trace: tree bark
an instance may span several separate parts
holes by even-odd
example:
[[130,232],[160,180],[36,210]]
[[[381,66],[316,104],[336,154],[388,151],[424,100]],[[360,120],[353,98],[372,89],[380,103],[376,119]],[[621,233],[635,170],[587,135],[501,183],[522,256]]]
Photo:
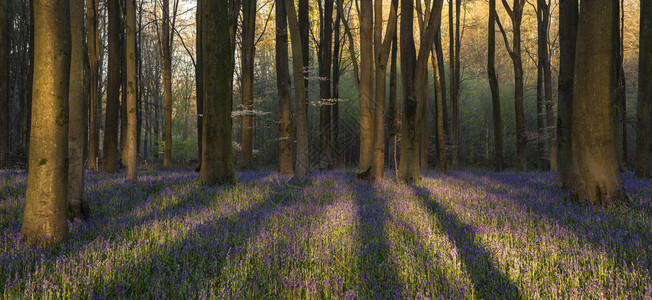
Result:
[[494,140],[495,162],[495,171],[499,172],[503,171],[503,147],[502,124],[501,109],[499,84],[495,68],[495,33],[496,15],[495,0],[490,0],[489,3],[488,44],[488,51],[487,70],[491,92],[492,101]]
[[8,51],[9,47],[9,40],[7,34],[7,29],[5,25],[6,21],[5,19],[7,0],[0,0],[0,71],[1,75],[0,84],[0,168],[6,167],[10,144],[9,137],[10,133],[9,118],[9,93],[8,89],[9,85]]
[[204,184],[212,184],[223,183],[232,184],[236,183],[232,142],[232,120],[231,116],[232,104],[232,87],[231,83],[232,71],[232,52],[230,43],[224,43],[224,37],[229,35],[231,23],[229,17],[228,0],[214,0],[210,1],[202,1],[201,13],[202,17],[202,42],[204,57],[203,65],[204,89],[204,103],[202,164],[199,177],[199,181]]
[[126,128],[127,137],[126,140],[125,155],[123,155],[127,169],[127,175],[130,180],[137,180],[137,117],[136,94],[137,87],[136,82],[136,33],[135,0],[126,0],[126,18],[125,22],[126,56],[126,86],[122,87],[126,89],[127,130]]
[[374,92],[373,83],[374,85],[373,72],[374,68],[373,49],[373,1],[363,1],[360,5],[359,19],[360,25],[360,35],[359,39],[360,45],[360,83],[358,89],[360,112],[360,146],[359,161],[358,165],[359,169],[365,171],[372,166],[374,130],[374,105],[373,100]]
[[24,217],[21,231],[22,235],[39,243],[62,240],[68,238],[68,227],[66,219],[67,180],[68,134],[68,97],[71,53],[70,10],[69,1],[42,0],[34,2],[35,26],[35,73],[33,85],[33,105],[29,164],[29,168]]
[[98,94],[99,56],[98,17],[99,0],[86,0],[87,24],[87,30],[88,52],[90,72],[89,73],[90,88],[89,95],[89,144],[87,169],[96,169],[99,167],[97,163],[99,156],[99,119]]
[[626,136],[623,134],[626,133],[626,123],[627,115],[624,106],[626,100],[625,89],[625,81],[623,67],[623,58],[621,50],[622,40],[620,33],[620,10],[625,8],[620,8],[620,1],[615,1],[614,9],[612,13],[613,23],[612,21],[613,47],[613,53],[615,66],[614,69],[614,83],[613,81],[614,96],[612,105],[614,106],[614,137],[616,141],[616,152],[619,171],[626,171],[625,157],[626,151]]
[[171,65],[171,52],[172,36],[170,32],[169,0],[162,0],[162,9],[163,13],[162,28],[162,36],[161,45],[162,49],[163,71],[164,99],[165,129],[165,140],[164,163],[164,167],[171,167],[172,151],[172,104]]
[[300,30],[294,3],[292,0],[285,0],[288,23],[288,27],[292,38],[291,42],[293,61],[293,71],[295,90],[295,105],[297,128],[297,143],[295,171],[295,175],[299,177],[306,176],[309,170],[308,143],[306,92],[305,85],[301,85],[301,80],[304,76],[302,42],[303,42]]
[[[432,55],[432,59],[434,82],[435,97],[436,125],[437,162],[441,173],[446,175],[447,171],[446,148],[444,125],[446,121],[444,117],[445,113],[444,98],[445,85],[442,76],[441,68],[444,68],[439,64],[440,58],[436,46],[433,45]],[[441,31],[439,31],[437,35],[439,36]]]
[[[390,63],[390,72],[389,95],[387,119],[387,124],[388,130],[387,141],[388,155],[390,163],[389,162],[390,167],[398,168],[393,159],[395,153],[394,151],[399,122],[398,111],[399,98],[397,94],[397,73],[398,39],[397,29],[395,31],[392,40]],[[398,0],[392,0],[392,4],[398,9]]]
[[[201,9],[197,10],[196,17],[196,67],[195,71],[196,81],[196,96],[197,118],[197,130],[198,152],[198,156],[199,164],[196,170],[201,170],[202,152],[203,142],[202,144],[203,128],[203,99],[204,95],[203,84],[203,55],[202,32],[203,21],[202,18]],[[202,0],[197,0],[197,8],[202,8]]]
[[69,82],[69,96],[68,151],[69,155],[68,176],[68,190],[67,197],[68,209],[75,218],[79,218],[86,219],[90,217],[90,211],[88,203],[84,197],[84,165],[83,167],[84,137],[85,128],[84,119],[84,47],[83,0],[70,0],[71,45],[70,69]]
[[563,188],[567,188],[571,186],[573,165],[573,161],[571,157],[571,134],[573,113],[572,112],[576,45],[579,11],[578,0],[564,0],[560,1],[559,14],[560,64],[558,90],[558,107],[557,130],[558,156],[557,155],[558,167],[558,177],[557,184]]
[[332,168],[330,156],[331,108],[331,78],[332,46],[333,0],[325,0],[323,15],[320,19],[321,21],[319,59],[320,95],[320,169],[328,169]]
[[574,82],[571,152],[574,163],[573,175],[575,179],[568,190],[572,197],[591,202],[606,205],[617,203],[625,197],[617,162],[613,129],[615,125],[613,117],[613,89],[614,71],[613,52],[612,13],[615,7],[613,0],[582,0],[577,39]]
[[332,140],[335,147],[336,162],[335,163],[337,167],[342,167],[344,163],[341,144],[339,140],[340,135],[339,130],[339,91],[340,69],[340,26],[341,18],[339,6],[341,5],[341,1],[337,1],[338,9],[337,8],[336,19],[334,25],[334,32],[335,34],[333,52],[332,77],[333,83],[332,87],[333,91],[332,93],[333,97],[336,102],[332,106]]
[[255,34],[256,6],[256,0],[243,1],[242,43],[241,67],[242,65],[241,78],[242,100],[242,128],[241,143],[242,167],[245,169],[250,169],[254,166],[252,164],[253,144],[253,114],[252,116],[253,105],[254,60],[255,54],[254,44]]
[[652,3],[643,0],[640,4],[640,14],[641,18],[640,22],[639,67],[638,101],[637,106],[637,127],[638,129],[636,139],[637,148],[636,155],[636,164],[635,175],[638,177],[652,177],[652,165],[650,141],[652,134]]
[[284,174],[294,174],[292,162],[292,118],[290,104],[290,95],[289,93],[290,85],[288,59],[288,42],[287,17],[285,5],[285,0],[277,1],[276,8],[276,63],[277,85],[279,104],[279,173]]
[[103,171],[107,173],[119,172],[118,155],[118,129],[120,81],[120,69],[121,65],[120,60],[120,10],[118,1],[108,1],[108,48],[108,75],[107,98],[105,122],[103,162]]

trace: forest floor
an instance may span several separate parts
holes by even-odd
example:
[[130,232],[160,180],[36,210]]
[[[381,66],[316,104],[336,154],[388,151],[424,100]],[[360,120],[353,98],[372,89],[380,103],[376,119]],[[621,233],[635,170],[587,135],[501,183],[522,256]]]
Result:
[[554,173],[451,172],[448,176],[428,171],[417,185],[385,179],[375,183],[355,180],[352,171],[314,172],[309,178],[298,180],[267,171],[238,173],[237,186],[200,187],[196,182],[197,174],[189,171],[142,171],[137,182],[127,181],[125,173],[110,175],[88,171],[85,189],[94,216],[89,222],[71,222],[69,241],[35,248],[20,240],[20,227],[25,199],[26,177],[23,171],[0,171],[0,298],[385,298],[635,298],[652,298],[652,180],[641,180],[623,173],[623,181],[633,202],[608,208],[565,200],[565,192],[554,186]]

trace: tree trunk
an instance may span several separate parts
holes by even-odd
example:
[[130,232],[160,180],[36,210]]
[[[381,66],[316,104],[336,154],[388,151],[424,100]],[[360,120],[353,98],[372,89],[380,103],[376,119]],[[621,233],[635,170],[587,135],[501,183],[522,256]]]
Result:
[[458,132],[459,120],[456,119],[458,107],[456,82],[455,69],[456,66],[455,61],[455,50],[456,44],[454,24],[454,17],[453,0],[449,0],[449,7],[448,5],[449,13],[448,19],[449,27],[449,66],[450,112],[450,132],[451,154],[451,162],[453,168],[457,168],[459,163],[458,156]]
[[489,5],[488,42],[488,51],[487,70],[491,92],[492,101],[494,140],[495,162],[495,171],[499,172],[503,171],[503,142],[502,129],[501,106],[500,99],[499,84],[495,68],[495,33],[496,15],[495,0],[490,0]]
[[202,17],[202,46],[205,59],[202,63],[204,67],[204,93],[203,144],[202,160],[199,181],[205,184],[227,183],[232,184],[236,183],[232,142],[232,120],[231,116],[232,104],[232,89],[231,80],[233,63],[231,45],[223,42],[224,37],[228,35],[231,22],[229,18],[228,0],[214,0],[210,1],[202,1],[201,13]]
[[279,104],[279,173],[284,174],[293,174],[292,155],[292,119],[290,103],[290,95],[289,93],[290,85],[288,59],[288,46],[287,15],[284,1],[277,1],[276,10],[276,63],[277,85]]
[[374,68],[373,51],[373,5],[372,1],[363,1],[360,5],[360,13],[359,17],[360,27],[360,83],[358,89],[360,112],[360,145],[359,162],[358,166],[360,170],[366,171],[372,164],[374,129],[374,105],[373,100],[374,92],[373,83],[374,85],[373,72]]
[[567,188],[571,186],[572,179],[573,161],[571,157],[571,140],[573,93],[576,45],[579,9],[577,0],[565,0],[560,2],[559,13],[560,64],[558,90],[558,106],[557,129],[558,157],[557,155],[558,167],[558,185],[563,188]]
[[441,81],[442,106],[443,110],[442,116],[444,121],[444,138],[448,139],[450,135],[450,128],[449,123],[447,99],[446,80],[446,71],[444,65],[444,59],[443,48],[441,40],[441,29],[438,33],[434,43],[435,43],[435,50],[437,55],[439,70],[439,74]]
[[638,177],[652,177],[652,165],[650,141],[652,134],[652,3],[649,1],[641,1],[640,6],[640,14],[641,18],[640,22],[639,67],[639,75],[637,113],[638,114],[636,143],[637,147],[636,156],[636,164],[635,175]]
[[98,92],[99,58],[98,17],[97,18],[99,4],[99,0],[86,0],[88,53],[90,70],[89,75],[90,86],[89,97],[89,143],[87,169],[98,169],[97,163],[99,156],[99,121]]
[[557,172],[557,152],[556,129],[553,109],[554,105],[552,83],[551,65],[548,44],[548,31],[550,20],[550,2],[546,3],[542,0],[539,0],[541,4],[542,12],[541,36],[545,37],[545,46],[542,50],[543,76],[544,74],[543,83],[544,87],[546,124],[546,134],[548,142],[548,154],[550,171]]
[[[51,240],[62,240],[68,237],[68,228],[66,218],[67,180],[68,134],[68,92],[69,88],[71,40],[70,29],[70,10],[69,1],[42,0],[34,2],[35,26],[35,74],[33,86],[33,104],[29,169],[26,196],[26,204],[21,232],[23,236],[41,243]],[[52,36],[59,37],[52,40]]]
[[67,197],[68,209],[75,218],[79,218],[86,219],[90,217],[90,210],[87,202],[84,198],[84,166],[83,168],[84,136],[85,129],[84,122],[84,53],[84,27],[83,8],[84,4],[83,0],[70,0],[71,48],[69,84],[69,101],[68,146],[69,161],[68,170],[68,190]]
[[[397,132],[398,130],[398,104],[399,98],[397,94],[397,73],[398,39],[398,35],[395,29],[392,39],[390,66],[389,100],[387,118],[387,124],[388,130],[387,141],[388,155],[391,167],[398,169],[393,160]],[[398,9],[398,0],[392,0],[392,4]]]
[[537,170],[541,171],[546,164],[545,147],[544,137],[545,133],[544,122],[544,83],[543,67],[541,51],[541,37],[538,37],[537,67],[536,101],[536,109],[537,113],[536,117],[537,123],[537,136],[536,140],[537,148],[536,154],[537,162]]
[[0,0],[0,71],[1,75],[0,84],[0,168],[6,167],[10,143],[9,138],[10,131],[9,122],[9,96],[8,85],[9,77],[8,58],[9,40],[6,33],[7,29],[5,25],[6,22],[5,17],[7,0]]
[[309,170],[307,118],[306,94],[305,85],[301,85],[301,79],[304,78],[304,69],[302,63],[304,61],[302,47],[302,37],[300,33],[294,1],[290,0],[285,1],[288,20],[288,25],[292,38],[291,42],[293,61],[293,71],[295,90],[295,105],[297,128],[297,136],[296,165],[295,163],[296,176],[301,177],[306,176]]
[[612,12],[615,8],[613,0],[582,0],[577,39],[572,114],[573,112],[571,148],[574,165],[573,175],[575,179],[568,190],[573,197],[604,205],[620,202],[625,196],[618,168],[615,149],[613,109],[613,81],[615,76],[613,58]]
[[[439,64],[440,58],[435,45],[432,51],[432,59],[434,82],[435,97],[436,127],[437,160],[441,174],[447,174],[446,147],[444,125],[445,121],[444,114],[445,116],[444,99],[444,79],[441,77],[442,73],[440,68],[444,68]],[[439,30],[438,35],[439,36],[441,31]]]
[[255,31],[256,9],[256,0],[243,1],[242,43],[242,48],[241,63],[242,69],[241,73],[242,107],[243,112],[242,116],[241,139],[242,152],[241,150],[242,160],[242,167],[245,169],[250,169],[254,166],[252,165],[253,137],[253,115],[251,114],[253,109],[253,92],[254,70],[254,63],[255,51],[254,47]]
[[328,169],[332,168],[330,157],[330,142],[331,120],[331,74],[332,46],[333,0],[325,0],[323,16],[321,20],[319,60],[320,92],[320,169]]
[[[203,55],[202,32],[202,15],[199,9],[196,14],[196,67],[195,72],[196,82],[196,96],[197,118],[197,130],[198,152],[198,158],[199,164],[196,170],[201,170],[202,153],[203,119],[203,99],[204,95],[203,84]],[[197,0],[197,7],[202,8],[202,0]]]
[[120,153],[120,167],[124,168],[126,160],[126,151],[128,135],[127,130],[127,82],[127,68],[126,31],[126,24],[125,20],[126,14],[126,8],[125,2],[121,2],[121,11],[123,15],[121,19],[121,29],[120,33],[121,45],[121,62],[120,69],[121,67],[120,76],[121,87],[120,102]]
[[[333,52],[332,78],[333,82],[332,88],[333,90],[332,94],[335,101],[334,105],[332,105],[332,139],[336,152],[336,167],[342,167],[344,163],[341,144],[339,141],[339,94],[340,64],[340,26],[341,18],[339,6],[336,14],[336,19],[334,25],[334,32],[335,34]],[[337,6],[341,5],[339,0]]]
[[107,98],[105,122],[103,162],[103,171],[107,173],[119,172],[118,155],[118,125],[119,109],[120,105],[119,101],[120,85],[120,69],[121,65],[120,60],[120,10],[118,1],[108,1],[108,42],[108,75]]
[[162,9],[163,13],[162,28],[162,36],[161,45],[162,49],[163,71],[164,99],[165,129],[165,140],[164,163],[164,167],[171,167],[172,151],[172,104],[171,65],[171,45],[172,36],[170,30],[169,0],[162,0]]
[[123,87],[127,92],[126,102],[127,118],[127,127],[126,132],[127,134],[125,152],[123,156],[125,159],[124,163],[127,168],[127,175],[130,180],[137,180],[137,117],[136,94],[137,87],[136,84],[136,35],[135,0],[126,0],[126,18],[125,22],[126,46],[126,80],[127,84]]

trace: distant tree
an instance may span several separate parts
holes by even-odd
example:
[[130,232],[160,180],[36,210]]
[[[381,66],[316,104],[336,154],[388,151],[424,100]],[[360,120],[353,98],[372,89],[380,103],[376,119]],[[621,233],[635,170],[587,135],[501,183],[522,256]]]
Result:
[[90,86],[88,100],[89,104],[89,135],[88,162],[86,166],[89,170],[98,168],[97,162],[99,157],[99,113],[100,109],[98,101],[99,52],[98,12],[99,4],[99,0],[86,0],[87,24],[88,57],[89,61],[89,82]]
[[[542,124],[545,115],[545,127],[542,126],[541,138],[538,140],[543,144],[546,139],[548,142],[548,152],[549,168],[552,172],[557,170],[557,145],[555,139],[555,126],[553,110],[554,103],[553,102],[551,66],[549,51],[548,33],[550,21],[550,0],[537,0],[537,4],[536,8],[537,14],[537,61],[538,76],[537,83],[537,98],[542,104],[537,107],[541,109],[540,118]],[[545,162],[546,158],[541,150],[540,155],[541,162]],[[545,114],[543,110],[545,106]]]
[[560,2],[559,13],[560,64],[558,90],[557,136],[558,150],[558,185],[563,188],[571,187],[573,164],[571,148],[572,115],[573,97],[576,45],[579,11],[578,0],[565,0]]
[[620,201],[625,197],[616,158],[613,130],[614,125],[612,100],[613,94],[614,65],[613,56],[612,14],[614,7],[614,0],[581,0],[577,39],[572,112],[571,147],[574,170],[571,176],[575,178],[568,190],[573,197],[601,204],[612,204]]
[[125,164],[127,168],[127,175],[130,180],[136,180],[137,178],[137,133],[137,116],[136,93],[137,86],[136,81],[136,33],[135,0],[126,0],[125,30],[126,40],[126,86],[122,87],[127,90],[126,104],[127,116],[126,145]]
[[488,47],[487,72],[491,91],[493,115],[494,145],[495,155],[495,171],[499,172],[503,170],[503,145],[502,126],[501,109],[499,85],[495,67],[495,33],[496,15],[495,0],[489,0],[488,42]]
[[84,20],[83,16],[84,10],[84,0],[70,0],[71,52],[69,94],[69,108],[68,151],[69,155],[68,178],[68,190],[67,197],[68,209],[75,218],[79,218],[86,219],[90,217],[90,211],[87,200],[84,197],[84,147],[85,125],[84,82]]
[[[323,12],[320,18],[320,38],[318,55],[319,65],[320,91],[320,169],[329,169],[332,167],[330,159],[330,143],[331,121],[331,108],[330,103],[325,103],[331,99],[331,85],[332,39],[333,31],[332,27],[333,21],[333,0],[326,0],[324,3]],[[321,12],[321,0],[319,3],[320,10]]]
[[249,170],[253,167],[252,163],[253,145],[253,116],[251,112],[253,108],[254,64],[255,50],[254,46],[255,34],[256,15],[257,9],[256,4],[256,0],[243,1],[242,43],[241,64],[242,69],[241,72],[242,108],[244,112],[242,115],[242,133],[241,137],[242,157],[242,167]]
[[68,149],[68,127],[69,123],[68,108],[71,50],[70,17],[69,0],[42,0],[34,2],[35,28],[35,67],[33,88],[32,119],[28,180],[26,195],[26,203],[21,232],[23,236],[40,243],[49,241],[66,239],[68,235],[68,227],[66,219],[67,207],[66,203],[67,195],[68,167],[67,163]]
[[650,156],[652,153],[650,145],[652,134],[652,3],[649,1],[641,1],[640,6],[640,18],[639,67],[639,73],[638,98],[637,111],[638,115],[637,122],[637,150],[635,175],[638,177],[652,177],[652,159]]
[[293,72],[295,91],[295,105],[297,129],[296,136],[296,155],[295,174],[300,177],[307,175],[309,168],[308,145],[307,114],[305,85],[301,85],[301,80],[304,76],[302,41],[302,37],[300,33],[294,1],[290,0],[285,1],[288,23],[288,27],[290,31],[293,62]]
[[505,45],[512,61],[514,72],[514,97],[517,143],[517,154],[519,171],[527,171],[527,140],[525,124],[523,97],[524,80],[521,48],[522,42],[521,29],[525,0],[514,0],[513,5],[510,7],[506,0],[502,0],[503,5],[510,19],[512,26],[512,43],[511,47],[507,35],[498,17],[496,19],[504,39]]
[[288,43],[287,16],[284,0],[277,0],[276,9],[276,63],[277,85],[279,105],[279,172],[283,174],[293,174],[292,149],[292,118],[290,104],[290,85],[288,59]]
[[389,57],[392,39],[396,31],[397,19],[397,8],[393,2],[390,8],[390,13],[384,38],[382,34],[383,30],[383,5],[382,0],[375,0],[374,29],[374,55],[376,68],[375,77],[376,88],[375,105],[374,136],[372,168],[371,173],[371,178],[380,178],[384,177],[385,147],[385,106],[387,61]]
[[225,38],[229,36],[230,25],[228,0],[201,1],[202,27],[203,64],[204,92],[204,112],[202,136],[203,141],[201,170],[199,176],[199,181],[205,184],[227,183],[232,184],[236,183],[232,141],[232,91],[231,78],[233,65],[231,43],[224,43]]
[[120,24],[121,20],[119,3],[117,1],[107,1],[108,15],[108,55],[107,96],[105,122],[103,160],[103,171],[109,173],[119,172],[118,153],[118,128],[120,81],[120,70],[121,66],[120,53],[121,42],[120,35]]

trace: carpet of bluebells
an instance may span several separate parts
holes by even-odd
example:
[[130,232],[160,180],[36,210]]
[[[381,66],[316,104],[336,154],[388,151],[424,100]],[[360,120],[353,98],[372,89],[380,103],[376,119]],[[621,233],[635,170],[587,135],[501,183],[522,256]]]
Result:
[[623,180],[632,202],[607,208],[567,200],[563,191],[555,187],[553,173],[453,172],[447,175],[424,171],[424,179],[416,185],[387,179],[377,182],[357,181],[351,171],[314,172],[309,178],[297,179],[266,171],[237,173],[239,183],[234,186],[199,186],[196,173],[183,171],[142,172],[137,182],[128,181],[124,173],[113,175],[87,172],[85,193],[94,214],[90,222],[70,222],[71,239],[61,243],[35,247],[20,239],[20,228],[25,199],[26,175],[21,171],[0,171],[0,298],[300,298],[496,298],[593,299],[597,298],[650,299],[652,295],[652,180],[641,180],[624,173]]

